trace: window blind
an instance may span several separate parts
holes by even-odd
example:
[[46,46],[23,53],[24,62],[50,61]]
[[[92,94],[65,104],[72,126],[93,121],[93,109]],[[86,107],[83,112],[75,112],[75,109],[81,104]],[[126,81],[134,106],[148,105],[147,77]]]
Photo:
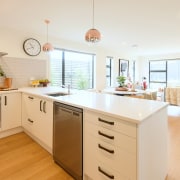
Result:
[[72,88],[79,89],[84,89],[93,88],[94,76],[94,59],[95,55],[93,54],[89,54],[78,52],[57,49],[51,53],[50,63],[51,75],[51,79],[52,85],[56,86],[60,86],[64,85],[66,86],[70,84]]

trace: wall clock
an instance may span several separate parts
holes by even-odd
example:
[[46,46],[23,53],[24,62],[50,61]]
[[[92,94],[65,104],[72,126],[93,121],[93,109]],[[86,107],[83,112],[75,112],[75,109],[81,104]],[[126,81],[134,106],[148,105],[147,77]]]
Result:
[[37,56],[41,51],[41,46],[38,40],[31,38],[27,39],[26,39],[23,44],[23,48],[26,54],[30,56]]

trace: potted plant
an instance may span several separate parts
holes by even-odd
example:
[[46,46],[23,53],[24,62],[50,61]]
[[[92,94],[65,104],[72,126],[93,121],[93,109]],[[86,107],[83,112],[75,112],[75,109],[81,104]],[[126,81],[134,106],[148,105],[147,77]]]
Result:
[[4,88],[4,81],[6,76],[3,70],[2,69],[1,65],[0,68],[0,87],[3,88]]
[[119,87],[124,87],[126,79],[126,77],[122,76],[118,76],[117,79],[118,84],[119,82]]
[[0,68],[0,77],[5,77],[5,75],[4,70],[3,72],[1,65]]
[[122,76],[119,76],[116,78],[119,85],[119,86],[115,89],[121,91],[126,91],[127,90],[127,86],[126,88],[125,85],[126,77]]

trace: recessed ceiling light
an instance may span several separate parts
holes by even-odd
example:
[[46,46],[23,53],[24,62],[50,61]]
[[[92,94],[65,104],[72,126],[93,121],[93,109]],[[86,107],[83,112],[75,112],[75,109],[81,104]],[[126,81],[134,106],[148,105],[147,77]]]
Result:
[[135,48],[139,47],[138,46],[137,44],[134,44],[130,47]]

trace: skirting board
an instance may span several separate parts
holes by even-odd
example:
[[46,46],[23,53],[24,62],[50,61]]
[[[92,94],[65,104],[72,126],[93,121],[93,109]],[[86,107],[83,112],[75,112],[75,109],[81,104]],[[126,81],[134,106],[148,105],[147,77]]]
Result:
[[3,138],[11,135],[16,134],[20,132],[23,132],[23,128],[21,127],[16,127],[18,128],[14,128],[9,130],[4,131],[0,131],[0,138]]

